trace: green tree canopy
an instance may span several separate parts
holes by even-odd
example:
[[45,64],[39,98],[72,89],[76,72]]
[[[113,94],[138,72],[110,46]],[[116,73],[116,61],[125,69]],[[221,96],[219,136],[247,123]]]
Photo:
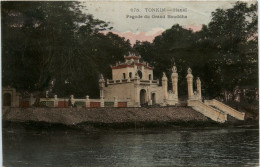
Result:
[[212,12],[212,18],[208,25],[202,25],[202,29],[197,32],[193,32],[184,28],[177,24],[166,30],[160,35],[156,37],[152,43],[146,42],[137,42],[134,47],[143,57],[147,61],[155,66],[155,76],[161,77],[162,72],[167,72],[170,78],[170,70],[174,62],[176,63],[179,75],[179,95],[187,95],[187,87],[185,77],[187,73],[186,71],[188,67],[192,68],[194,76],[199,76],[202,81],[202,88],[204,96],[211,98],[219,97],[226,91],[233,92],[237,89],[252,89],[255,91],[258,87],[258,53],[257,10],[257,4],[248,5],[247,3],[241,2],[237,2],[232,9],[218,9]]
[[43,91],[50,88],[60,96],[67,96],[71,94],[82,97],[87,94],[94,96],[98,96],[98,77],[100,73],[105,73],[105,76],[109,76],[108,69],[110,64],[114,64],[116,60],[123,58],[123,54],[127,52],[131,47],[129,41],[111,33],[105,35],[100,31],[113,29],[109,25],[109,23],[96,19],[91,15],[87,15],[81,12],[81,6],[79,2],[46,2],[2,2],[2,29],[3,67],[3,86],[9,85],[16,88],[21,91]]

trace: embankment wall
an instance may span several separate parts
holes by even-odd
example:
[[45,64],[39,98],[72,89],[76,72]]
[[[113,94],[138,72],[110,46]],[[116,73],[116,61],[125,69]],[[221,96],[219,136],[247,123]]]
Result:
[[210,120],[207,117],[189,107],[157,107],[153,108],[2,108],[2,119],[5,121],[23,122],[28,121],[44,122],[53,123],[59,123],[67,125],[73,125],[86,122],[89,123],[113,123],[136,122],[166,122],[189,121],[199,121],[201,122]]

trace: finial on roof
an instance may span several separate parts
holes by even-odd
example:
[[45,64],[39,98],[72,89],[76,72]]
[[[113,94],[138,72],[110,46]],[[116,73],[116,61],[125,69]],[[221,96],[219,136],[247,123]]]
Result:
[[189,67],[187,71],[188,74],[192,74],[192,71],[190,67]]
[[174,66],[172,68],[172,72],[175,73],[177,72],[177,68],[175,64],[175,63],[174,61]]
[[100,77],[99,82],[105,82],[104,78],[102,74],[100,74]]
[[166,75],[164,71],[163,73],[163,77],[166,77]]

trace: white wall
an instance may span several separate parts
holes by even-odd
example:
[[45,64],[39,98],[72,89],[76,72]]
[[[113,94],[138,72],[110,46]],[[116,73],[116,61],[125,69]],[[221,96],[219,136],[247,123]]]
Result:
[[151,85],[147,84],[148,85],[141,84],[136,87],[134,86],[134,82],[130,82],[130,83],[111,84],[104,88],[104,99],[109,100],[113,100],[115,96],[116,96],[118,100],[128,100],[126,99],[130,98],[130,103],[135,106],[136,102],[140,102],[140,92],[143,88],[146,92],[146,99],[148,103],[151,99],[151,94],[154,93],[156,94],[155,99],[156,97],[156,103],[160,104],[161,102],[162,104],[163,100],[162,88],[155,84]]
[[118,80],[123,79],[123,73],[127,74],[126,75],[126,80],[129,76],[129,72],[132,72],[132,78],[134,78],[135,74],[135,68],[133,67],[125,67],[127,68],[113,69],[112,70],[112,80]]
[[[129,73],[132,72],[132,78],[136,77],[135,76],[135,74],[137,70],[137,66],[135,64],[134,67],[128,67],[116,69],[112,69],[112,80],[118,80],[123,79],[123,73],[127,74],[126,75],[126,80],[129,76]],[[142,80],[149,80],[149,74],[151,74],[152,75],[152,79],[153,79],[153,70],[146,68],[145,69],[143,65],[141,68],[142,73],[143,77],[142,75]]]
[[134,83],[123,83],[121,84],[112,84],[107,87],[104,88],[104,99],[113,100],[115,96],[116,96],[118,100],[127,100],[127,98],[130,98],[131,100],[131,102],[133,102],[134,96]]

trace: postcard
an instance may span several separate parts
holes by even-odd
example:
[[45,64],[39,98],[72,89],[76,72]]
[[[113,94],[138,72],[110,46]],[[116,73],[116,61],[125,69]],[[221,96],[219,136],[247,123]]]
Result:
[[258,22],[258,4],[257,0],[247,1],[125,1],[90,1],[1,1],[2,99],[2,165],[6,167],[60,166],[64,167],[89,166],[259,166],[259,111]]

